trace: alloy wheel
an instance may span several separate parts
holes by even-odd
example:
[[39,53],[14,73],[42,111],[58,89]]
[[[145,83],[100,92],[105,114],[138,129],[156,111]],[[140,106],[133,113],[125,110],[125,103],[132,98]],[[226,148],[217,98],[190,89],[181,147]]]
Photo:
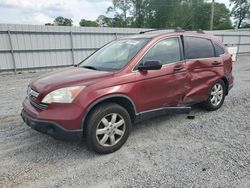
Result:
[[103,117],[99,123],[96,130],[96,137],[99,144],[106,147],[110,147],[115,145],[120,141],[124,134],[126,127],[126,125],[123,117],[117,113],[112,113]]
[[218,106],[221,102],[223,99],[223,95],[224,93],[222,85],[220,83],[216,83],[213,87],[211,92],[211,96],[210,99],[213,106]]

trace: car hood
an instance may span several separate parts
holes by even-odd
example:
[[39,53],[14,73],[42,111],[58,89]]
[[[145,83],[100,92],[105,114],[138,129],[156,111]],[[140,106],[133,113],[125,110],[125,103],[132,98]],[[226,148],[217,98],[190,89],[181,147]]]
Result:
[[74,85],[89,85],[95,83],[99,80],[103,80],[103,79],[111,77],[114,73],[111,72],[97,71],[84,68],[73,67],[71,68],[63,69],[63,70],[46,74],[42,76],[30,83],[30,87],[34,90],[40,93],[47,93],[52,91],[53,90],[65,87],[73,86]]

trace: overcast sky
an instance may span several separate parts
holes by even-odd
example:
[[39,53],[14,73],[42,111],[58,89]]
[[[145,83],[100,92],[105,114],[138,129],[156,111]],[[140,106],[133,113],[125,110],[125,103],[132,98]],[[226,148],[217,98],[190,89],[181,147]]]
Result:
[[[28,24],[38,24],[38,25],[50,22],[52,23],[57,16],[61,16],[73,19],[74,25],[78,25],[81,18],[89,19],[92,20],[96,20],[99,15],[107,13],[106,12],[107,7],[111,6],[112,0],[0,0],[0,23],[5,23]],[[229,6],[229,0],[214,0],[217,2],[222,2]]]

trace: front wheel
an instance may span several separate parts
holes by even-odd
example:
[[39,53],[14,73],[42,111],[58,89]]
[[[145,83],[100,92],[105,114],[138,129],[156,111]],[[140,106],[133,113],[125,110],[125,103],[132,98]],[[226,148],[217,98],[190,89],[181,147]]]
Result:
[[131,127],[131,120],[129,115],[127,111],[121,106],[117,104],[113,103],[105,103],[95,108],[88,119],[87,124],[87,144],[89,148],[99,153],[105,154],[113,152],[119,149],[126,141],[129,135]]
[[210,111],[213,111],[219,109],[222,105],[224,101],[226,93],[226,89],[225,84],[221,79],[214,84],[210,90],[210,94],[208,100],[205,102],[204,103],[205,108]]

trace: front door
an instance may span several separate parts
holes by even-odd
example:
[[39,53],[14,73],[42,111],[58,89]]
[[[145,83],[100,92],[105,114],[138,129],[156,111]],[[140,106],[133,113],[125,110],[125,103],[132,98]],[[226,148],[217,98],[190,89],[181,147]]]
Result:
[[137,81],[136,86],[136,97],[138,112],[146,111],[163,107],[172,107],[181,106],[183,98],[185,94],[186,86],[187,70],[185,62],[183,60],[182,46],[179,37],[175,37],[171,38],[166,38],[159,41],[147,52],[138,64],[138,65],[147,61],[159,61],[163,65],[161,70],[137,71],[136,76]]

